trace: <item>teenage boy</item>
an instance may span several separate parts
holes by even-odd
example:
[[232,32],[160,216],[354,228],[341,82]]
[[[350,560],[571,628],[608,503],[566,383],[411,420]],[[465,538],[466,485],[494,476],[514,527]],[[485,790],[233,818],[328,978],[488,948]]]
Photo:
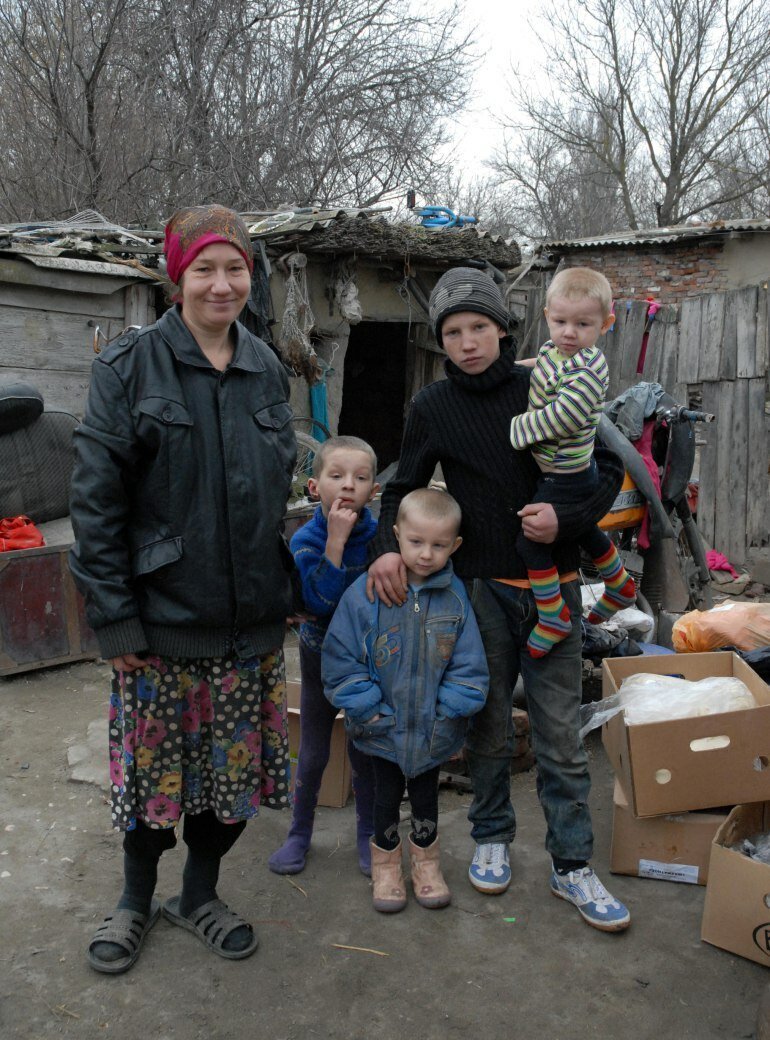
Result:
[[600,478],[594,491],[578,505],[532,503],[539,471],[529,451],[515,451],[509,442],[511,417],[527,410],[530,371],[516,363],[514,347],[507,333],[509,317],[501,291],[487,275],[473,268],[454,268],[440,278],[430,297],[430,317],[438,343],[447,351],[446,378],[422,389],[414,398],[407,418],[397,476],[386,485],[377,534],[370,547],[369,589],[387,604],[406,600],[405,572],[392,529],[400,499],[414,488],[427,485],[440,462],[448,491],[457,499],[463,513],[463,542],[455,556],[455,572],[464,579],[478,620],[490,674],[490,692],[484,709],[471,720],[466,748],[474,795],[469,815],[476,851],[469,869],[470,882],[480,891],[494,895],[506,891],[511,879],[508,848],[517,827],[510,797],[510,763],[513,751],[512,694],[519,673],[523,676],[537,769],[537,787],[547,824],[546,847],[552,858],[551,891],[574,904],[590,925],[610,932],[625,929],[631,919],[627,909],[607,892],[589,865],[594,838],[587,802],[590,785],[586,753],[578,734],[581,693],[580,631],[577,626],[543,658],[532,659],[525,646],[538,616],[524,565],[515,548],[519,528],[529,540],[550,543],[560,536],[552,557],[560,575],[560,590],[569,608],[579,615],[578,551],[574,538],[591,517],[598,519],[608,511],[622,480],[622,465],[613,453],[598,447],[595,452]]

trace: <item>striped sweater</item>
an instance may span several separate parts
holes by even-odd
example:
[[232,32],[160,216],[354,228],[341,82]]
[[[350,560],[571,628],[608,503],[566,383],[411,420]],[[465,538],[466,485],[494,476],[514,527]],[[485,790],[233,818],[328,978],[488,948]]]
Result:
[[549,340],[541,347],[531,376],[527,412],[512,419],[510,436],[513,447],[520,450],[529,446],[541,470],[570,473],[585,469],[592,458],[595,435],[608,385],[608,369],[603,353],[595,346],[581,350],[571,357],[564,354]]

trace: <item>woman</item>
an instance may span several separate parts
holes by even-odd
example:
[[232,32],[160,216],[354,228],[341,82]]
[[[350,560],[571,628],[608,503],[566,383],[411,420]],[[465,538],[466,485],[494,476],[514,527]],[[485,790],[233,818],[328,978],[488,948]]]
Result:
[[280,533],[295,456],[286,374],[272,351],[236,321],[249,296],[253,257],[247,229],[236,212],[209,204],[178,211],[166,226],[165,255],[176,304],[155,324],[123,336],[94,361],[87,411],[75,435],[76,459],[72,490],[72,516],[76,539],[70,563],[103,655],[114,666],[110,710],[110,763],[113,823],[124,832],[124,889],[116,908],[98,929],[87,951],[93,969],[118,974],[135,964],[144,937],[162,912],[154,893],[159,855],[176,844],[175,825],[184,817],[183,835],[188,851],[180,893],[161,908],[167,919],[193,932],[215,952],[233,960],[251,955],[258,943],[250,925],[218,899],[216,889],[221,860],[261,805],[287,805],[289,773],[282,646],[286,616],[291,612],[290,556]]

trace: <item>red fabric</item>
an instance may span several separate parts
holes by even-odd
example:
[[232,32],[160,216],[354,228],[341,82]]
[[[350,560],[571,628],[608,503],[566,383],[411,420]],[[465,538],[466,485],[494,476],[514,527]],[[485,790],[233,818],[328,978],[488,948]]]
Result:
[[22,515],[18,516],[0,519],[0,552],[40,547],[45,544],[43,537],[39,530],[28,517]]
[[710,570],[721,570],[728,571],[736,580],[740,575],[730,563],[724,554],[714,550],[710,550],[706,552],[706,561]]
[[[658,468],[652,456],[652,439],[655,429],[655,417],[645,420],[640,438],[634,442],[634,446],[641,457],[653,481],[659,496],[661,487]],[[647,508],[637,541],[639,548],[646,549],[650,547],[649,531],[649,508]]]
[[172,216],[165,228],[164,251],[169,279],[176,285],[186,269],[206,246],[220,242],[233,245],[243,256],[251,273],[253,269],[253,252],[247,228],[240,216],[232,210],[218,205],[207,205],[182,209]]

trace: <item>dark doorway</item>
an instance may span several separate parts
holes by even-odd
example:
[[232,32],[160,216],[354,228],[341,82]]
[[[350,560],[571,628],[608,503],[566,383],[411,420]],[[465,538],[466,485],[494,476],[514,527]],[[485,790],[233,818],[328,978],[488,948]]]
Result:
[[355,435],[367,441],[376,451],[380,472],[399,458],[404,419],[408,325],[404,323],[385,323],[364,322],[352,327],[344,365],[342,400],[338,429],[340,434]]

